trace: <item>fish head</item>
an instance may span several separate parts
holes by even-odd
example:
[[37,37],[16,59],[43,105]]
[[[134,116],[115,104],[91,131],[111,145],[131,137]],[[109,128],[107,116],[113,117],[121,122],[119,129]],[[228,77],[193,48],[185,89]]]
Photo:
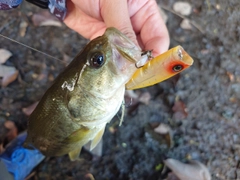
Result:
[[83,55],[87,58],[85,65],[82,69],[80,73],[80,78],[79,82],[84,86],[85,90],[89,91],[96,94],[100,94],[110,96],[116,92],[120,87],[125,89],[125,85],[129,80],[133,74],[137,69],[135,64],[141,60],[141,49],[135,44],[126,36],[118,30],[114,28],[108,28],[104,34],[104,35],[97,38],[91,41],[83,51],[84,51]]

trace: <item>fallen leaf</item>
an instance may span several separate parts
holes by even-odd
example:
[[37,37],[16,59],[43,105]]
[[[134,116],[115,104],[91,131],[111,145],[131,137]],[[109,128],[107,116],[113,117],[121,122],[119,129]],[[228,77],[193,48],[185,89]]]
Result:
[[151,138],[151,139],[156,141],[160,143],[159,144],[163,145],[167,145],[168,148],[171,148],[173,146],[172,133],[171,128],[167,125],[162,123],[156,122],[150,122],[152,123],[147,123],[145,126],[145,130],[148,135],[149,133],[149,137],[147,138]]
[[6,62],[12,55],[13,54],[9,51],[5,49],[0,49],[0,64],[2,64]]
[[27,107],[23,108],[22,109],[23,113],[28,116],[30,116],[30,115],[36,107],[38,103],[39,102],[36,102],[31,105]]
[[141,94],[140,93],[139,102],[140,102],[144,104],[148,105],[151,98],[151,94],[149,92],[145,92]]
[[177,177],[181,180],[211,180],[211,176],[206,166],[203,164],[197,161],[196,161],[193,160],[188,163],[190,164],[186,164],[174,159],[169,158],[169,159],[164,160],[165,165],[169,167]]
[[95,180],[94,176],[90,173],[88,173],[85,175],[85,179],[86,178],[90,180]]
[[173,108],[172,106],[173,113],[174,111],[173,117],[178,120],[181,120],[187,117],[188,114],[187,113],[185,105],[182,101],[178,100],[176,101],[175,102]]
[[20,26],[19,30],[20,28],[19,33],[22,38],[23,37],[25,36],[28,24],[26,21],[21,21]]
[[14,122],[9,120],[7,120],[4,124],[5,127],[7,127],[5,128],[9,130],[6,137],[7,137],[8,142],[9,142],[17,137],[18,131],[18,130]]
[[191,30],[192,28],[191,24],[189,19],[185,19],[181,22],[180,26],[182,29]]
[[190,15],[192,7],[191,6],[188,2],[179,1],[179,2],[174,3],[173,8],[174,11],[182,15],[188,16],[189,15]]
[[235,77],[233,76],[235,75],[230,72],[227,72],[227,76],[228,76],[230,81],[233,82],[234,82]]
[[73,58],[64,53],[63,56],[63,61],[68,64],[70,63]]
[[16,71],[16,68],[11,66],[0,65],[0,78],[2,78],[1,82],[1,86],[4,87],[5,87],[16,79],[19,73],[17,69]]
[[154,132],[158,133],[159,134],[166,134],[170,132],[170,127],[168,125],[161,123],[155,128],[154,127]]
[[204,55],[209,54],[209,50],[207,49],[203,49],[199,52],[202,52],[200,53]]
[[4,152],[5,148],[4,148],[2,143],[0,143],[0,154]]
[[62,25],[62,23],[53,15],[47,10],[45,10],[38,13],[34,14],[32,17],[33,24],[36,26],[54,26],[61,27]]

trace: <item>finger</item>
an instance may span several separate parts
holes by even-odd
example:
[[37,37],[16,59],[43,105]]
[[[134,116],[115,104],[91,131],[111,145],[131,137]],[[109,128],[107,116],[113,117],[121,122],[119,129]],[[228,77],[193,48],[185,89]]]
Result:
[[67,1],[68,12],[66,18],[64,19],[64,23],[70,28],[82,35],[84,37],[91,40],[94,38],[103,34],[106,28],[106,26],[104,22],[100,21],[97,19],[92,17],[81,10],[81,9],[76,2],[76,4],[74,3],[70,0]]
[[[155,0],[142,0],[146,2],[145,3],[142,7],[138,7],[141,8],[131,17],[133,28],[135,32],[139,33],[139,37],[137,38],[141,41],[139,43],[143,45],[145,50],[153,50],[153,55],[155,56],[164,52],[168,49],[169,45],[169,36],[168,31],[164,22],[160,14],[159,8]],[[128,6],[131,7],[135,7],[138,5],[136,4],[132,4]],[[132,3],[136,3],[136,1],[131,1]]]
[[129,14],[127,0],[100,0],[100,4],[101,12],[102,17],[107,27],[114,27],[118,29],[127,36],[136,44],[137,44],[136,36],[134,31],[133,30]]

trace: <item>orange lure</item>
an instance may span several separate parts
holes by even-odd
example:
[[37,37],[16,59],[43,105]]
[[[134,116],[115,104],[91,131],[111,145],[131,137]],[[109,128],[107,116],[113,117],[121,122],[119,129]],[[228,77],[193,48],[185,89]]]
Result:
[[160,55],[154,58],[149,61],[142,67],[138,69],[132,77],[130,81],[126,84],[126,89],[130,90],[142,88],[156,84],[165,80],[181,72],[186,69],[193,64],[193,60],[181,46],[177,46]]

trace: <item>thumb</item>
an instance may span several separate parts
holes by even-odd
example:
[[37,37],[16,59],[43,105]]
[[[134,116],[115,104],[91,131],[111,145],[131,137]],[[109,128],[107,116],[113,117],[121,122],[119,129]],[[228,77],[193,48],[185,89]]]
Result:
[[106,27],[114,27],[121,31],[123,33],[129,38],[137,45],[138,45],[135,33],[132,26],[129,14],[127,0],[100,0],[100,4],[101,14],[104,21],[106,25]]

